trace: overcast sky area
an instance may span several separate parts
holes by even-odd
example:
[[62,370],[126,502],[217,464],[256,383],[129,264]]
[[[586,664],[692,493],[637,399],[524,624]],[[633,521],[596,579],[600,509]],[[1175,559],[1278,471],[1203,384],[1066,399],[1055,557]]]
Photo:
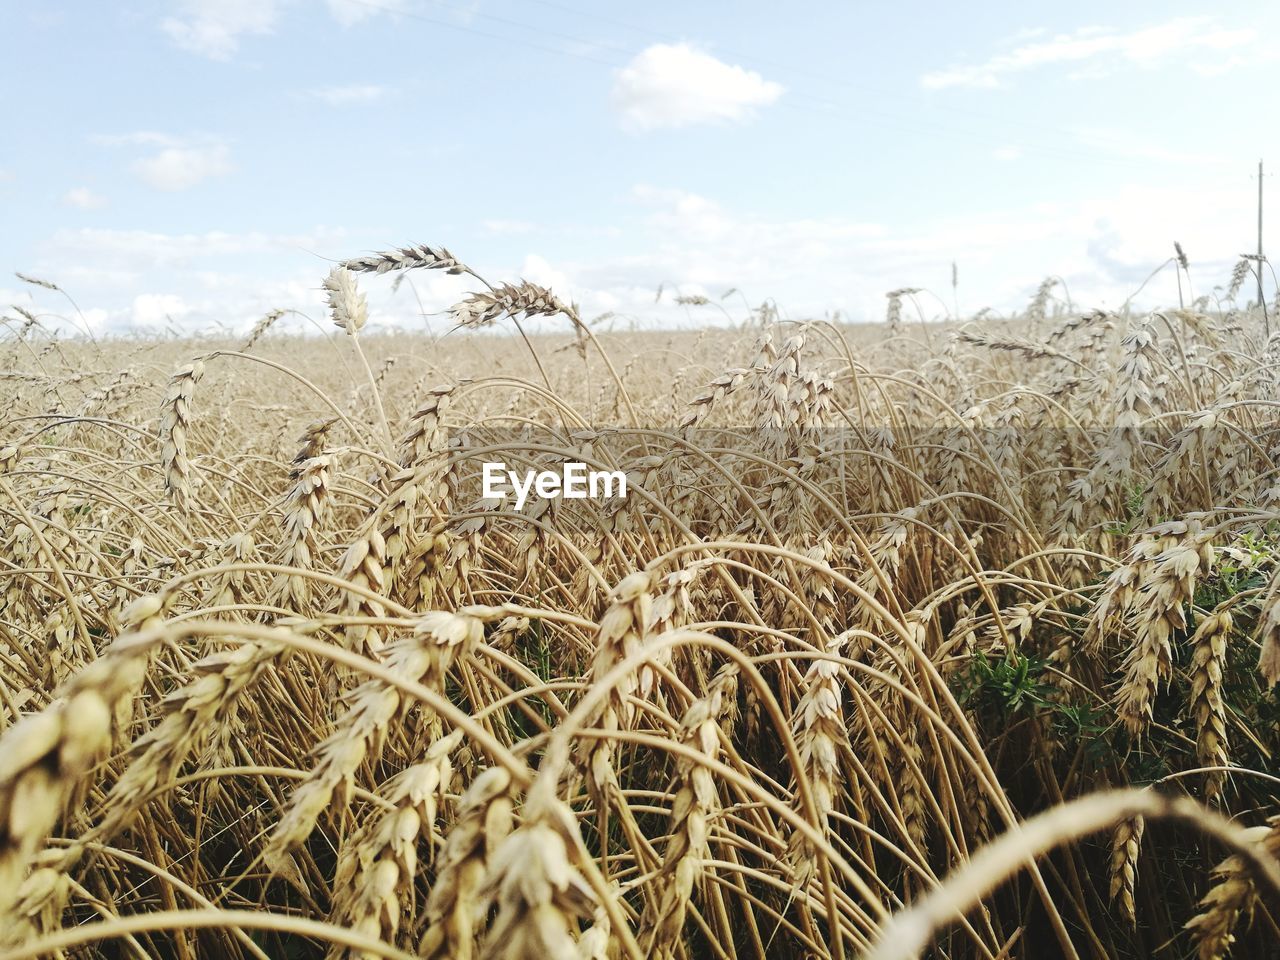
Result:
[[[271,307],[323,315],[319,283],[333,261],[405,242],[442,245],[494,282],[522,278],[549,285],[589,317],[611,311],[645,325],[715,321],[715,307],[680,308],[673,293],[721,297],[731,287],[753,305],[772,297],[787,316],[881,320],[886,291],[917,285],[950,304],[953,261],[961,311],[1019,308],[1045,275],[1060,275],[1081,307],[1118,307],[1180,241],[1190,257],[1196,294],[1224,284],[1235,258],[1255,246],[1258,157],[1280,169],[1280,132],[1266,106],[1280,74],[1280,3],[600,2],[586,0],[0,0],[0,313],[12,302],[43,314],[66,311],[64,301],[12,278],[15,270],[60,283],[97,330],[246,328]],[[476,282],[422,272],[393,294],[387,279],[370,279],[372,323],[422,328],[421,312],[444,310]],[[1172,272],[1161,275],[1141,297],[1147,305],[1178,299]],[[1280,177],[1269,178],[1271,223],[1280,225]],[[736,293],[722,303],[739,319],[747,308]]]

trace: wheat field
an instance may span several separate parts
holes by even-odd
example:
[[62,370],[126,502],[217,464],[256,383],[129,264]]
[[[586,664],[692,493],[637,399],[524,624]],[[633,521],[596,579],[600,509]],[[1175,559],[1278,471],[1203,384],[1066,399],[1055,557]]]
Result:
[[[322,279],[332,325],[325,336],[281,332],[272,312],[247,336],[96,340],[52,335],[51,314],[76,315],[54,281],[26,277],[48,314],[15,307],[4,316],[0,450],[0,957],[816,958],[1274,958],[1280,938],[1280,344],[1262,311],[1232,309],[1244,270],[1222,297],[1154,312],[1081,310],[1050,280],[1021,315],[915,323],[911,290],[892,292],[884,325],[786,320],[769,305],[699,331],[611,332],[536,284],[488,284],[445,249],[422,246],[352,259]],[[440,339],[368,329],[365,291],[414,269],[464,273],[478,291],[452,309],[453,332]],[[551,470],[572,460],[627,475],[626,499],[513,503],[482,495],[481,462]]]

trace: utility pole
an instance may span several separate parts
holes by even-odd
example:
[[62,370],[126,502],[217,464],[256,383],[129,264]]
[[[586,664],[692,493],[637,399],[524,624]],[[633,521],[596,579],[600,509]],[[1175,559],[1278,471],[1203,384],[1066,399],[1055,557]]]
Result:
[[1263,311],[1263,282],[1262,278],[1263,248],[1263,161],[1260,157],[1258,164],[1258,208],[1257,212],[1258,224],[1257,247],[1257,300],[1259,309]]
[[958,270],[956,261],[953,260],[951,264],[951,283],[953,290],[953,306],[955,319],[958,321],[960,318],[958,304]]

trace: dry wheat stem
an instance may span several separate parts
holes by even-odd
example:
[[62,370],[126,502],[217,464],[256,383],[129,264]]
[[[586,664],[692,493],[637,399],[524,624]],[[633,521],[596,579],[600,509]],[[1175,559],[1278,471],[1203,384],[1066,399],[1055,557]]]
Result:
[[1169,798],[1146,790],[1117,790],[1072,800],[1029,819],[977,853],[971,861],[948,876],[942,885],[913,907],[897,914],[884,929],[868,960],[909,960],[920,956],[937,930],[950,920],[968,911],[1009,875],[1055,847],[1134,817],[1174,821],[1202,832],[1233,850],[1276,894],[1280,894],[1280,862],[1254,850],[1247,830],[1189,800]]

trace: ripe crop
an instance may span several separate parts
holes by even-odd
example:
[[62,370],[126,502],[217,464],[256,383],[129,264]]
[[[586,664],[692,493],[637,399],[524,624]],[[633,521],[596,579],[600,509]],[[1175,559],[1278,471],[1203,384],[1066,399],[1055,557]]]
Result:
[[[550,290],[528,283],[488,285],[445,249],[420,246],[346,261],[322,281],[333,321],[321,338],[280,333],[270,313],[245,340],[59,340],[33,316],[5,320],[0,477],[0,956],[525,958],[1030,957],[1262,956],[1280,937],[1280,779],[1280,344],[1264,335],[1264,316],[1209,304],[1149,313],[1083,312],[1041,290],[1025,316],[912,325],[895,290],[886,326],[783,321],[765,307],[737,326],[678,332],[601,333]],[[482,288],[450,311],[461,331],[443,340],[374,331],[361,287],[418,268],[468,275]],[[499,497],[484,489],[486,462],[523,476],[624,475],[625,497]],[[523,336],[529,316],[560,322],[564,332]]]

